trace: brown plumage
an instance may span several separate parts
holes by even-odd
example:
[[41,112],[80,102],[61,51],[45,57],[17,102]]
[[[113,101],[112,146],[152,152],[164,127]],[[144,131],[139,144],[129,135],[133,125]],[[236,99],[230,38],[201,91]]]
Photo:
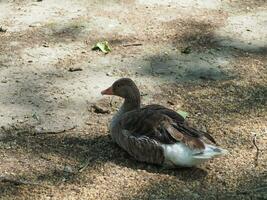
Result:
[[201,132],[187,126],[182,117],[177,113],[169,109],[163,107],[157,110],[153,109],[156,105],[152,106],[147,106],[143,108],[128,112],[121,118],[120,122],[122,128],[129,131],[133,135],[137,137],[146,136],[159,142],[165,144],[173,144],[177,142],[182,142],[189,146],[190,148],[195,149],[203,149],[204,145],[200,138],[207,137],[210,141],[215,142],[213,138],[207,133]]

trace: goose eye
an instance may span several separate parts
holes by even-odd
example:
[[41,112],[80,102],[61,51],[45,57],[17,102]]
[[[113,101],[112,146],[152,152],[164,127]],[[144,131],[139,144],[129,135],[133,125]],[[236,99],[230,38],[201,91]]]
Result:
[[120,86],[118,83],[117,87],[119,88]]

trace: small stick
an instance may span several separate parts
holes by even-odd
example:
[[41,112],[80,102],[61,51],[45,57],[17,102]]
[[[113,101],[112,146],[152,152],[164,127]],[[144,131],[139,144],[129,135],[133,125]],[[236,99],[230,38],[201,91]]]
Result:
[[113,107],[113,101],[114,97],[112,95],[112,97],[109,104],[110,104],[111,107]]
[[76,125],[68,129],[65,129],[57,131],[36,131],[37,134],[55,134],[64,133],[64,132],[72,130],[76,128],[77,126]]
[[254,146],[255,146],[257,151],[256,150],[255,162],[255,166],[258,166],[258,158],[260,149],[259,148],[256,143],[256,136],[258,135],[254,134],[253,137],[252,142]]
[[82,164],[82,165],[78,170],[78,172],[82,172],[90,163],[93,159],[94,158],[90,157],[85,161],[86,162]]
[[25,180],[17,179],[12,178],[7,176],[2,176],[1,174],[0,178],[0,182],[4,182],[5,184],[5,182],[12,183],[16,185],[42,185],[39,183],[33,182]]
[[72,68],[72,67],[67,70],[70,72],[82,71],[84,69],[80,68]]
[[131,44],[124,44],[123,47],[134,46],[142,46],[142,44],[140,43],[133,43]]

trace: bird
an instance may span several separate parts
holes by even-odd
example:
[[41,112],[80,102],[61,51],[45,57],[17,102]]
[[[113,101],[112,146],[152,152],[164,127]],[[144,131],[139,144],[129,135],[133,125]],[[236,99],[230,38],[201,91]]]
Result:
[[120,78],[114,82],[111,86],[101,92],[102,95],[114,95],[125,99],[117,113],[113,116],[109,126],[109,130],[111,135],[112,140],[116,143],[136,160],[142,162],[158,165],[169,168],[184,167],[194,167],[213,158],[227,154],[227,150],[217,146],[215,139],[209,133],[198,130],[188,125],[185,119],[180,114],[173,110],[157,104],[141,106],[141,99],[140,92],[134,81],[129,78]]

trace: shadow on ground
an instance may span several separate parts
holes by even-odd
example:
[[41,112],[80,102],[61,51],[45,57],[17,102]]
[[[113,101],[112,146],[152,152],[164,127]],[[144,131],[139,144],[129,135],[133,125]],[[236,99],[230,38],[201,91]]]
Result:
[[[208,81],[225,81],[234,79],[239,80],[242,78],[239,70],[239,66],[235,66],[235,61],[249,58],[249,57],[253,56],[260,60],[264,61],[267,54],[267,46],[247,45],[236,39],[228,38],[217,35],[215,31],[218,26],[211,23],[209,24],[204,22],[192,21],[187,21],[182,24],[185,31],[178,31],[181,27],[181,21],[175,22],[176,21],[170,23],[172,24],[165,23],[166,29],[172,25],[172,29],[176,29],[178,34],[170,37],[170,44],[172,45],[173,51],[163,52],[160,54],[153,55],[145,58],[146,64],[142,65],[136,72],[146,76],[151,76],[157,78],[161,78],[168,82],[174,81],[180,84],[188,82],[194,84],[195,82],[199,83],[200,82],[204,83]],[[263,68],[262,73],[267,73],[266,69]],[[223,41],[228,41],[229,45],[221,42]],[[242,44],[240,48],[240,45],[236,46],[233,44]]]
[[[22,175],[18,175],[12,178],[15,179],[22,180],[28,182],[24,184],[8,182],[0,182],[0,192],[1,196],[10,196],[18,194],[26,188],[47,187],[53,185],[70,184],[74,183],[78,185],[82,185],[95,182],[93,178],[84,178],[83,174],[87,174],[92,170],[98,170],[107,163],[113,163],[120,166],[137,170],[144,170],[151,173],[168,174],[180,180],[188,181],[189,182],[203,179],[207,174],[207,172],[199,168],[195,168],[171,170],[163,169],[161,167],[138,162],[132,159],[127,153],[123,151],[115,144],[114,144],[109,135],[104,135],[93,137],[86,135],[77,135],[76,131],[56,135],[36,134],[34,132],[30,127],[25,127],[15,128],[5,129],[4,136],[1,138],[1,142],[6,144],[15,143],[15,146],[11,146],[11,149],[16,149],[21,153],[29,154],[33,157],[37,158],[40,162],[44,159],[51,161],[51,165],[59,165],[60,167],[55,168],[50,171],[46,171],[41,173],[32,171],[27,172]],[[87,161],[89,161],[83,171],[79,172],[79,171]],[[71,166],[72,171],[68,171],[64,166]]]
[[138,192],[140,194],[130,198],[133,199],[168,199],[172,200],[179,199],[220,199],[224,200],[229,199],[241,199],[239,200],[248,199],[265,199],[267,194],[267,184],[266,180],[267,176],[267,172],[256,176],[245,177],[245,176],[240,179],[237,188],[228,188],[227,190],[223,190],[219,187],[212,185],[207,188],[206,183],[201,183],[200,185],[183,190],[177,191],[172,187],[175,183],[175,181],[169,182],[165,181],[154,183],[146,188],[144,188]]

